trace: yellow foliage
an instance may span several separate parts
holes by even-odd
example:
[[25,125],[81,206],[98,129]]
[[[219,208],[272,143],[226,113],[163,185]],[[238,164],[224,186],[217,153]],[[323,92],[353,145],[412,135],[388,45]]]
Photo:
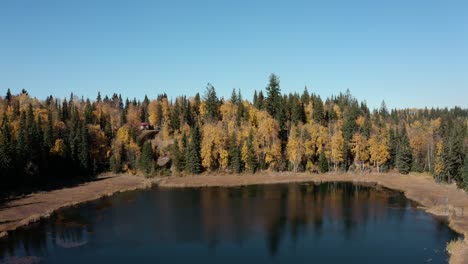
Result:
[[53,154],[60,156],[64,156],[65,152],[65,144],[63,139],[56,139],[56,140],[50,151]]
[[386,130],[382,129],[377,133],[373,134],[369,140],[369,146],[370,162],[374,163],[377,167],[378,171],[380,166],[380,165],[384,164],[389,158],[390,156],[389,143],[389,139]]
[[127,124],[134,128],[138,128],[139,127],[141,122],[140,117],[140,112],[139,108],[131,104],[128,109],[127,112]]
[[287,153],[288,159],[292,162],[294,167],[294,171],[297,172],[297,170],[298,166],[302,159],[304,154],[305,154],[305,148],[303,142],[304,144],[302,137],[302,129],[301,127],[297,127],[294,125],[292,125],[289,135],[287,146]]
[[160,113],[158,111],[158,104],[159,104],[157,100],[152,100],[148,106],[148,115],[149,123],[154,126],[155,126],[160,123],[161,119]]
[[330,152],[332,162],[333,162],[335,169],[337,169],[337,165],[341,162],[343,161],[343,154],[344,140],[341,129],[336,129],[335,133],[333,135],[332,134],[330,146],[331,144],[331,154]]
[[362,166],[364,162],[368,160],[369,156],[368,143],[365,137],[358,133],[357,133],[353,135],[352,140],[352,151],[355,156],[355,162],[360,164]]

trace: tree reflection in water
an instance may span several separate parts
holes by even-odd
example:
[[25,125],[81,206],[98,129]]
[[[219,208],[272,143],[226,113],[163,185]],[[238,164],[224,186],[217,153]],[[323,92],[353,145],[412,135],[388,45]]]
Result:
[[[254,248],[260,253],[263,244],[263,254],[271,258],[281,254],[316,255],[325,254],[325,250],[359,242],[368,247],[373,247],[392,236],[392,232],[402,234],[411,228],[421,228],[421,234],[430,230],[435,240],[440,240],[442,244],[456,235],[448,229],[445,222],[431,217],[415,208],[415,204],[405,198],[401,193],[370,185],[355,185],[348,183],[337,183],[317,184],[309,183],[242,187],[231,188],[164,189],[130,192],[105,198],[76,207],[58,211],[50,218],[14,232],[0,242],[0,260],[12,256],[37,256],[46,258],[51,255],[71,257],[75,254],[97,250],[108,251],[111,246],[128,250],[150,255],[177,254],[179,248],[193,246],[199,250],[204,247],[210,252],[230,252],[245,252]],[[416,225],[411,222],[418,217],[424,217],[426,224]],[[398,230],[385,230],[387,225]]]

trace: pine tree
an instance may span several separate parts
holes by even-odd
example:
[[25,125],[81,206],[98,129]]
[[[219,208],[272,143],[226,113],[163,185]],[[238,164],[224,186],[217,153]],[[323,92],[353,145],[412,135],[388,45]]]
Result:
[[196,126],[192,129],[191,134],[190,141],[187,147],[185,156],[186,164],[185,168],[188,173],[197,174],[201,173],[202,166],[201,166],[200,143],[200,132],[198,126]]
[[412,152],[408,136],[405,128],[404,127],[401,133],[396,155],[396,162],[395,160],[396,167],[399,171],[400,173],[404,174],[408,174],[411,169],[412,165]]
[[329,171],[329,167],[327,158],[326,157],[325,152],[322,150],[319,156],[319,160],[318,169],[320,173],[325,173]]

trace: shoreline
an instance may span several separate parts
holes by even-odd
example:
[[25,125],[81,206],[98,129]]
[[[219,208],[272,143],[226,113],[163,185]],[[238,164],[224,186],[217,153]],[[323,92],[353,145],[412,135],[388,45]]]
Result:
[[57,210],[94,200],[121,192],[136,190],[150,187],[155,184],[162,188],[217,187],[236,187],[250,185],[302,183],[349,182],[357,184],[376,184],[391,189],[403,192],[405,197],[420,204],[423,210],[435,216],[446,218],[451,229],[464,236],[464,239],[449,247],[450,263],[468,263],[468,195],[453,184],[436,183],[431,175],[412,173],[405,175],[394,173],[379,173],[363,174],[330,172],[325,174],[319,174],[284,172],[262,172],[255,174],[208,174],[145,179],[141,176],[122,174],[118,175],[106,174],[101,175],[94,181],[78,185],[74,187],[45,192],[34,193],[11,201],[0,206],[0,239],[5,237],[11,231],[48,217]]
[[171,177],[163,179],[159,182],[159,186],[163,188],[211,187],[236,187],[249,185],[268,184],[303,183],[349,182],[358,184],[363,183],[377,184],[386,188],[403,192],[407,198],[421,204],[420,209],[437,217],[443,217],[447,219],[449,227],[456,232],[464,236],[463,240],[458,241],[449,247],[449,263],[468,263],[468,194],[462,190],[457,188],[455,184],[436,183],[431,175],[420,173],[412,173],[405,175],[394,173],[372,173],[368,174],[352,173],[344,173],[334,172],[323,174],[297,173],[290,172],[276,173],[263,172],[251,175],[247,174],[235,175],[229,174],[220,176],[208,174],[196,176]]
[[141,176],[122,174],[118,175],[102,174],[93,181],[87,182],[73,187],[69,187],[50,191],[33,193],[7,202],[0,206],[0,239],[7,237],[9,232],[19,228],[49,217],[51,214],[60,209],[99,199],[106,196],[110,196],[117,193],[147,188],[152,186],[157,181],[154,179],[147,179]]

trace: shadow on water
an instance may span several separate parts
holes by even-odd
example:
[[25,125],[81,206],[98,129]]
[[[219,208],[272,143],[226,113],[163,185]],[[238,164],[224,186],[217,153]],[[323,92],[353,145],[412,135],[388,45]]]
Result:
[[324,184],[295,184],[252,186],[233,188],[155,189],[123,193],[79,206],[58,211],[49,219],[11,233],[6,239],[0,241],[0,260],[15,256],[38,256],[46,263],[77,263],[94,260],[100,256],[107,256],[100,260],[133,261],[127,256],[139,256],[141,261],[152,259],[179,261],[222,261],[227,262],[242,261],[247,262],[275,260],[275,262],[305,262],[309,256],[320,262],[336,263],[360,261],[366,263],[424,262],[430,260],[434,262],[446,262],[445,243],[459,236],[447,227],[447,223],[416,209],[416,204],[406,199],[402,193],[371,185],[354,185],[350,183],[328,183]]

